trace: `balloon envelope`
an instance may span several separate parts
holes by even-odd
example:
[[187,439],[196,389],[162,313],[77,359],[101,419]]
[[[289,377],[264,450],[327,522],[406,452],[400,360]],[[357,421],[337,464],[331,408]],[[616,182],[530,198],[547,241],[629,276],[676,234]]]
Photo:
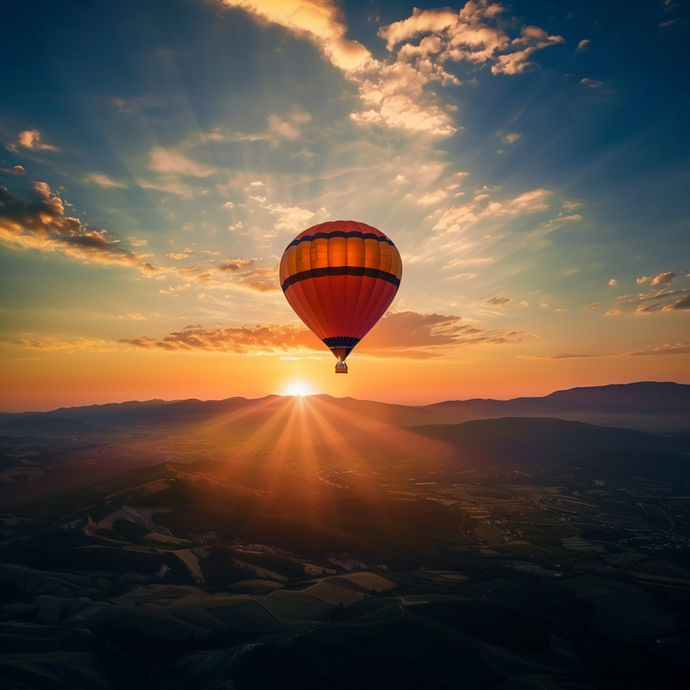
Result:
[[314,226],[299,234],[286,248],[280,264],[280,283],[286,298],[299,317],[333,352],[337,359],[336,372],[347,373],[344,361],[355,346],[377,322],[389,307],[399,287],[402,274],[402,263],[400,255],[393,243],[384,233],[369,225],[353,221],[333,221]]

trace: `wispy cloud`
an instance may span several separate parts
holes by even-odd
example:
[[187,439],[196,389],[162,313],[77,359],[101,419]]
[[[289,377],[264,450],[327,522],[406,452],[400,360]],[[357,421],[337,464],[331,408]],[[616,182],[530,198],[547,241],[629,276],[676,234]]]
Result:
[[92,173],[88,174],[84,177],[84,181],[93,183],[105,188],[126,188],[126,185],[120,182],[114,181],[104,174]]
[[138,179],[137,182],[140,187],[144,189],[150,189],[173,194],[185,199],[192,199],[194,195],[192,187],[188,185],[179,182],[176,177],[172,177],[164,176],[163,180],[158,182],[151,182],[144,179]]
[[540,360],[553,361],[569,359],[594,358],[618,358],[648,356],[657,356],[686,355],[690,354],[690,342],[682,342],[673,344],[666,344],[659,346],[655,346],[637,350],[611,354],[600,354],[584,353],[532,355],[518,355],[517,359]]
[[507,307],[512,301],[512,299],[507,297],[494,296],[484,301],[482,304],[496,307],[503,308]]
[[178,174],[203,178],[217,172],[218,168],[204,164],[194,160],[183,154],[173,149],[166,149],[160,146],[154,146],[149,152],[149,168],[158,172],[168,174]]
[[21,345],[30,350],[56,351],[59,350],[74,350],[105,352],[110,352],[116,349],[113,344],[101,339],[78,338],[77,340],[71,342],[52,338],[48,338],[40,340],[33,340],[25,339],[9,342],[5,341],[5,344]]
[[540,188],[519,195],[512,199],[503,202],[493,201],[488,201],[490,195],[482,194],[475,196],[475,201],[455,206],[446,211],[432,229],[438,232],[458,232],[478,220],[492,217],[509,216],[515,216],[549,210],[548,199],[553,192]]

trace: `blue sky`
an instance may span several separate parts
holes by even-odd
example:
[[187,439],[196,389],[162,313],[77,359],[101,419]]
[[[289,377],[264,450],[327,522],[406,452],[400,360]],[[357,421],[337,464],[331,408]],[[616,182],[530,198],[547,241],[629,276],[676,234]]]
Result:
[[[125,357],[225,354],[235,367],[257,367],[269,358],[319,357],[318,344],[304,334],[277,286],[276,270],[282,251],[295,234],[318,222],[351,217],[386,231],[403,254],[405,277],[392,311],[358,349],[363,358],[460,362],[480,368],[498,362],[508,371],[560,385],[598,382],[614,359],[617,379],[668,378],[690,382],[688,320],[690,309],[690,150],[686,133],[690,112],[689,7],[677,1],[468,3],[442,8],[434,3],[225,0],[125,1],[121,2],[9,2],[3,8],[0,55],[3,72],[0,105],[0,259],[2,354],[8,362],[25,362],[26,375],[12,378],[13,387],[35,387],[39,359],[72,367],[93,354],[120,367]],[[579,369],[558,369],[560,361],[578,358]],[[521,368],[526,360],[541,362],[539,373]]]

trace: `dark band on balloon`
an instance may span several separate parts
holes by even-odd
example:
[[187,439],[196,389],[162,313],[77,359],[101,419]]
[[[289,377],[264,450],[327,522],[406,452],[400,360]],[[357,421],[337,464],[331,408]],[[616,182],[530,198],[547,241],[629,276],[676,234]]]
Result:
[[335,348],[346,348],[353,349],[359,342],[361,338],[342,336],[336,336],[323,339],[322,342],[328,347],[332,349]]
[[393,242],[387,237],[383,235],[377,235],[373,233],[364,233],[360,231],[333,231],[331,232],[318,232],[312,235],[307,235],[296,239],[291,242],[286,249],[304,242],[319,239],[342,238],[358,238],[366,240],[372,239],[381,242],[385,242],[393,246]]
[[298,282],[312,278],[316,278],[328,276],[362,276],[382,279],[393,284],[397,288],[400,284],[400,279],[393,274],[376,269],[352,266],[336,266],[313,269],[300,272],[287,277],[281,286],[284,293],[288,287]]

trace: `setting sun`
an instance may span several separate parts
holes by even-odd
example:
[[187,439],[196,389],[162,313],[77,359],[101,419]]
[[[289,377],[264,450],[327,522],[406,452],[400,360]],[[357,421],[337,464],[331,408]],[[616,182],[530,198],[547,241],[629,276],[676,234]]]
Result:
[[305,383],[301,382],[293,382],[286,387],[282,395],[289,396],[305,396],[312,395],[314,391],[311,386]]

